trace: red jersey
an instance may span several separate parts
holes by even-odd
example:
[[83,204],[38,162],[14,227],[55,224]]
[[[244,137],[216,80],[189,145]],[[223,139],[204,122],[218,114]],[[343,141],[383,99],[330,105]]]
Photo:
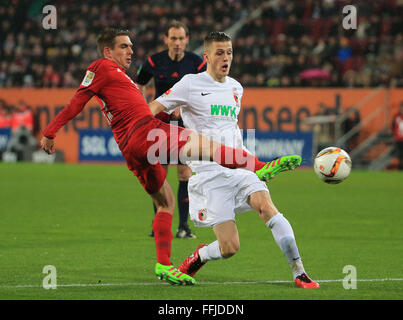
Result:
[[393,120],[393,133],[395,140],[399,142],[403,142],[403,114],[400,113],[396,115]]
[[85,76],[79,88],[69,103],[49,124],[43,133],[46,138],[55,138],[56,132],[70,120],[80,113],[88,101],[95,95],[101,104],[101,109],[106,117],[115,137],[116,141],[121,148],[123,141],[127,140],[127,135],[129,131],[136,123],[143,122],[153,116],[150,109],[143,96],[135,84],[118,65],[114,62],[105,58],[101,58],[92,63],[88,68]]

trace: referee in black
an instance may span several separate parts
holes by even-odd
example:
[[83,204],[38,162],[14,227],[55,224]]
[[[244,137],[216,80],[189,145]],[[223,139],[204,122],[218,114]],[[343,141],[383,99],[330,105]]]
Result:
[[[155,99],[168,90],[186,74],[202,72],[206,70],[206,63],[201,56],[185,50],[189,41],[189,31],[185,24],[175,20],[174,19],[169,26],[164,37],[164,41],[168,49],[150,56],[146,60],[140,67],[137,72],[136,83],[145,97],[145,87],[152,78],[154,78],[155,94]],[[178,238],[196,238],[188,226],[189,205],[188,192],[188,181],[192,173],[189,167],[184,164],[177,164],[177,173],[179,184],[177,199],[179,215],[179,224],[176,236]],[[166,122],[171,122],[170,116],[166,113],[162,112],[156,117]],[[176,113],[174,123],[183,127],[183,122],[178,113]],[[168,170],[168,166],[164,165],[165,169]],[[152,231],[150,236],[154,236]]]

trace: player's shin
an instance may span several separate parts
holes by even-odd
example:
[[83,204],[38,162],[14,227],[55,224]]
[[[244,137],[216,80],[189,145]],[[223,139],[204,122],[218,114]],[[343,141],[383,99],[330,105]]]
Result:
[[156,213],[153,223],[154,236],[156,248],[157,262],[163,265],[171,265],[170,259],[171,251],[171,242],[173,237],[171,229],[172,221],[172,215],[167,212],[160,212],[162,211]]
[[294,279],[305,272],[300,256],[296,242],[293,230],[289,222],[281,213],[278,213],[270,219],[265,225],[271,229],[274,238],[276,242],[282,251],[286,258],[290,266]]
[[216,147],[214,151],[212,160],[225,167],[233,169],[238,168],[242,168],[254,172],[259,169],[263,167],[266,163],[259,161],[257,157],[249,153],[242,149],[229,147],[224,145],[219,145],[221,146]]
[[217,142],[213,141],[206,137],[195,133],[194,133],[189,137],[188,141],[181,150],[180,155],[181,162],[188,160],[203,160],[214,161],[222,166],[233,169],[238,168],[242,168],[254,172],[264,167],[266,163],[261,161],[255,156],[240,148],[235,148],[223,145]]

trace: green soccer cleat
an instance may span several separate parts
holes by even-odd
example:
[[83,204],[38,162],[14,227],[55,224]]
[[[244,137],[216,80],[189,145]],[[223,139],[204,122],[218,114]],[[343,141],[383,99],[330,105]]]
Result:
[[268,181],[274,178],[274,176],[281,172],[295,169],[301,164],[302,158],[298,155],[291,155],[289,156],[285,156],[278,158],[266,163],[264,167],[256,171],[255,172],[259,179],[263,181]]
[[157,277],[161,280],[166,281],[172,285],[192,285],[196,284],[196,280],[190,276],[180,271],[172,265],[163,265],[159,263],[156,263],[155,270]]

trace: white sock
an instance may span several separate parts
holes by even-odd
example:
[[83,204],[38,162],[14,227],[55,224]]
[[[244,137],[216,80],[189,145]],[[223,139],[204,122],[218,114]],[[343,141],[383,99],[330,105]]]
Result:
[[199,250],[199,254],[201,261],[202,262],[206,262],[210,260],[214,260],[221,259],[222,257],[219,245],[218,240],[216,240],[208,245],[208,246],[203,247]]
[[274,238],[276,242],[284,254],[290,266],[294,279],[298,276],[305,272],[299,253],[294,235],[293,230],[289,222],[281,213],[277,213],[276,215],[269,220],[265,225],[271,229]]

